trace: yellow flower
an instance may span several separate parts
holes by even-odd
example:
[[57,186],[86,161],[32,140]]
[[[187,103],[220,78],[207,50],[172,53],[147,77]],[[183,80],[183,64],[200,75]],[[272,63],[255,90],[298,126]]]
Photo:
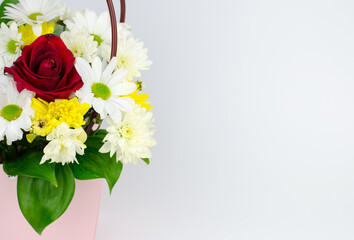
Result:
[[134,83],[137,85],[137,90],[134,92],[128,95],[123,96],[126,97],[128,97],[134,100],[136,104],[140,105],[141,107],[146,109],[148,111],[154,108],[151,106],[150,105],[151,102],[145,102],[148,100],[149,96],[148,94],[138,94],[138,92],[143,90],[143,87],[144,85],[142,81],[138,81]]
[[146,109],[148,111],[154,108],[151,106],[150,105],[151,102],[145,102],[148,100],[149,96],[148,94],[138,94],[138,90],[136,90],[136,91],[128,95],[125,95],[125,97],[128,97],[134,100],[136,104],[140,105],[141,107]]
[[64,122],[71,128],[79,128],[86,123],[84,120],[84,116],[89,109],[90,109],[90,105],[86,103],[80,104],[76,97],[70,100],[60,100],[53,102],[49,103],[41,99],[33,98],[31,106],[35,110],[35,114],[32,120],[32,127],[31,132],[36,135],[45,136],[52,132],[52,130]]
[[[19,26],[19,32],[22,33],[22,36],[21,40],[26,44],[24,45],[29,45],[35,41],[39,36],[36,35],[33,30],[32,25],[26,24],[27,25],[23,25]],[[51,23],[43,22],[41,25],[42,31],[40,36],[43,35],[48,34],[52,34],[54,31],[55,23]]]

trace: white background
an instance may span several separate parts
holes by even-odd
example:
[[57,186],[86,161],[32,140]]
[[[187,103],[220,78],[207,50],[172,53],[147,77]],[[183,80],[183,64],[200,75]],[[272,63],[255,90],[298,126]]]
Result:
[[[150,71],[144,72],[142,78],[147,84],[146,92],[151,95],[158,130],[156,134],[158,145],[154,148],[150,167],[143,164],[125,166],[117,186],[110,198],[106,187],[103,196],[96,240],[323,240],[354,240],[354,1],[334,0],[173,0],[127,0],[127,23],[132,25],[134,34],[145,42],[154,63]],[[69,6],[78,9],[86,7],[100,12],[106,10],[105,1],[67,0]],[[120,1],[114,0],[117,9]]]

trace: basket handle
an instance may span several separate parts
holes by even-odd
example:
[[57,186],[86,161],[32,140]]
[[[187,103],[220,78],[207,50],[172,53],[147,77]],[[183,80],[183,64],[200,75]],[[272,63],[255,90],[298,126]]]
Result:
[[[118,36],[117,27],[117,21],[114,6],[112,0],[106,0],[107,2],[108,7],[110,16],[112,33],[112,39],[111,54],[111,58],[115,57],[117,53]],[[126,8],[125,0],[120,0],[120,5],[121,9],[120,14],[120,22],[123,23],[125,22]]]

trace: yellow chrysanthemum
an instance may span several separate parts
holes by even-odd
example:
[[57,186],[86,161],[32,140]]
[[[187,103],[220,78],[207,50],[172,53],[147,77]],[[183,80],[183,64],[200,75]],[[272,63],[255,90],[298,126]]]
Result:
[[146,109],[148,111],[154,108],[151,106],[150,105],[151,102],[145,102],[148,100],[149,96],[148,94],[138,94],[138,90],[136,90],[136,91],[130,94],[125,96],[126,97],[128,97],[134,100],[136,104],[140,105],[141,107]]
[[32,121],[32,127],[31,132],[36,135],[45,136],[52,132],[52,130],[64,122],[71,128],[79,128],[86,123],[84,120],[84,116],[90,108],[90,105],[86,103],[80,104],[76,98],[69,100],[61,100],[54,102],[49,103],[41,99],[33,98],[31,106],[35,111],[35,115]]
[[[35,41],[39,36],[36,35],[33,30],[32,25],[31,25],[25,24],[27,25],[23,25],[19,26],[19,32],[22,33],[22,37],[21,39],[25,44],[23,45],[29,45]],[[50,34],[52,34],[54,31],[55,23],[50,23],[44,22],[41,24],[42,30],[41,35]]]

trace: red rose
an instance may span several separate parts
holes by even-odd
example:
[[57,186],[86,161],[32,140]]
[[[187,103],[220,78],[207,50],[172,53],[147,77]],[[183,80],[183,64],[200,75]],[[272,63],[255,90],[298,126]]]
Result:
[[47,101],[54,101],[55,98],[67,99],[72,92],[80,89],[83,85],[80,75],[77,72],[74,66],[75,59],[71,51],[68,49],[60,38],[52,34],[48,34],[40,37],[30,45],[24,47],[22,54],[14,63],[14,65],[10,68],[5,68],[5,73],[13,74],[14,79],[17,83],[17,87],[19,91],[27,89],[36,93],[36,97],[39,97]]

